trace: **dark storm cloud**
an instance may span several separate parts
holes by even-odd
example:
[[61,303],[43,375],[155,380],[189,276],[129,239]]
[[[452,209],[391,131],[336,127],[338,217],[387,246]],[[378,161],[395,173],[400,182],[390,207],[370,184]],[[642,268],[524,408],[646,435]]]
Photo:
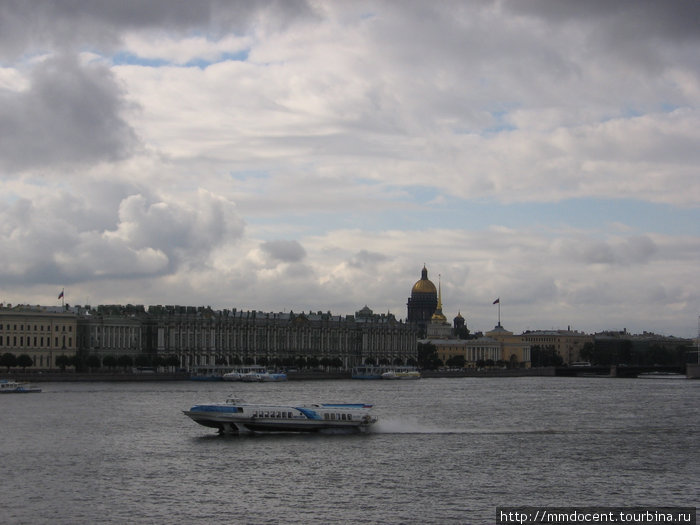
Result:
[[388,260],[388,257],[383,254],[362,249],[354,255],[349,262],[349,266],[356,268],[362,268],[368,265],[374,265],[381,262]]
[[306,252],[302,245],[297,241],[277,240],[263,242],[260,247],[266,253],[272,258],[282,262],[298,262],[304,259],[306,255]]
[[258,13],[265,12],[269,22],[283,25],[299,17],[309,16],[312,12],[305,0],[226,1],[222,0],[84,0],[42,1],[6,0],[0,2],[0,58],[16,57],[35,50],[42,51],[44,47],[61,48],[88,45],[92,47],[112,47],[120,41],[123,32],[146,29],[158,29],[183,32],[208,30],[213,33],[238,32],[248,26]]
[[118,160],[128,156],[137,143],[134,132],[121,116],[123,108],[122,94],[109,69],[100,65],[81,65],[75,56],[62,55],[50,58],[36,66],[31,75],[29,89],[22,91],[0,91],[0,166],[12,169],[21,169],[60,163],[89,163],[106,160]]
[[550,23],[587,22],[598,24],[609,30],[612,38],[622,40],[630,38],[644,40],[655,37],[673,40],[692,39],[700,39],[700,2],[680,0],[661,1],[655,0],[589,0],[585,1],[537,0],[522,1],[509,1],[502,4],[507,11],[538,17]]

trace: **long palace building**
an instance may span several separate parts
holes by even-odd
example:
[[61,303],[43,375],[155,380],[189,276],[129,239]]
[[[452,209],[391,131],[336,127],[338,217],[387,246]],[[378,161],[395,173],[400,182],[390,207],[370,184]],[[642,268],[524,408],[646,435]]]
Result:
[[28,354],[33,360],[33,368],[53,368],[58,355],[71,355],[106,357],[128,355],[133,358],[144,354],[162,357],[177,357],[181,367],[191,369],[210,366],[260,362],[264,357],[267,362],[291,362],[298,358],[339,359],[345,369],[365,362],[404,364],[417,357],[417,334],[415,325],[397,320],[393,314],[376,314],[366,306],[354,315],[339,316],[329,313],[269,313],[256,311],[214,310],[208,307],[174,306],[130,306],[113,305],[94,308],[75,307],[72,311],[58,313],[39,307],[0,308],[0,353]]

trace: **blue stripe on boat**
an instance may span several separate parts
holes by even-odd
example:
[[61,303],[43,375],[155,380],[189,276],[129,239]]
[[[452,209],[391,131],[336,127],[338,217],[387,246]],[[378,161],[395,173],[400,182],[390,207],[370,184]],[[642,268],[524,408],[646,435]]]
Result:
[[309,419],[316,420],[320,420],[322,419],[320,415],[316,412],[308,408],[302,407],[294,407],[301,412]]

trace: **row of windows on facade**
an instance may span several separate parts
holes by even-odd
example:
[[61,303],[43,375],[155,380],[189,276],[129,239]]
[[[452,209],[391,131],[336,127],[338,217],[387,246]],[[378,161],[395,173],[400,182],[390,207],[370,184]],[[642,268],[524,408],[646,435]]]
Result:
[[[36,348],[51,347],[51,338],[47,336],[46,338],[37,336],[33,336],[33,344],[30,336],[25,337],[23,336],[4,336],[0,335],[0,347],[31,347]],[[63,347],[72,347],[72,336],[66,339],[64,335],[61,342],[59,337],[54,337],[54,348]]]
[[[51,331],[51,325],[33,325],[33,332],[41,331],[45,332],[47,331]],[[9,324],[4,325],[0,323],[0,331],[6,330],[9,331],[11,330],[16,331],[18,330],[18,325],[16,324],[13,325]],[[72,325],[61,325],[62,330],[60,331],[66,332],[66,331],[70,332],[74,331]],[[20,324],[19,327],[19,331],[25,331],[25,325]],[[32,330],[32,325],[26,325],[26,330],[28,331]],[[55,331],[58,332],[59,330],[59,325],[55,325]]]

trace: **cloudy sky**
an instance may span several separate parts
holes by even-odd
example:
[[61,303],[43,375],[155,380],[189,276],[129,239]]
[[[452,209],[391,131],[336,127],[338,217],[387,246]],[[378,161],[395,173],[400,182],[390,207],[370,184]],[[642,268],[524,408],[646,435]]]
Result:
[[0,0],[0,302],[54,305],[62,288],[69,304],[180,304],[271,311],[329,311],[350,315],[365,305],[404,318],[411,288],[426,263],[431,280],[441,283],[445,314],[451,319],[460,311],[472,330],[490,330],[497,322],[496,298],[500,297],[503,325],[511,330],[570,328],[592,332],[615,328],[693,337],[700,312],[700,2],[692,1],[356,1],[76,0],[32,2]]

